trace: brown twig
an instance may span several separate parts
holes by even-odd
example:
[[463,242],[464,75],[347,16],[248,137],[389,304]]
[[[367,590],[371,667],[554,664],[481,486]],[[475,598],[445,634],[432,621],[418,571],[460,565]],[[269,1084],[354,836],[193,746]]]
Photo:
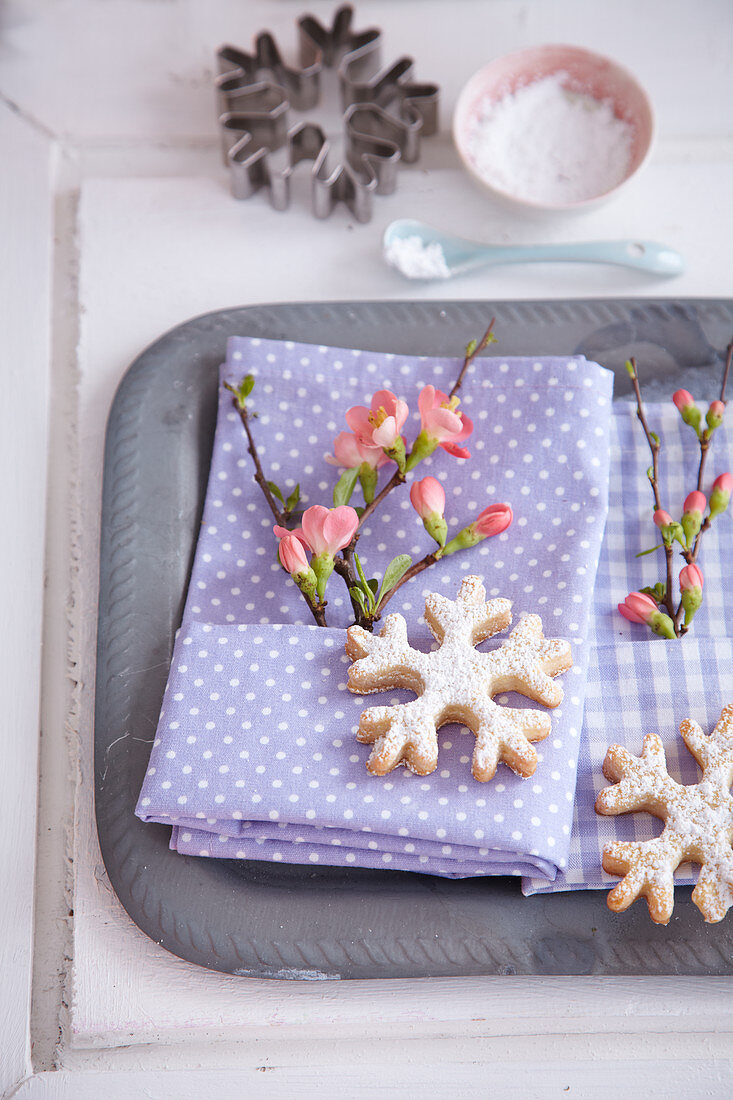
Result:
[[255,468],[254,479],[259,486],[278,525],[284,526],[288,517],[287,513],[279,508],[267,482],[261,463],[255,441],[249,423],[249,415],[246,405],[241,404],[235,392],[232,403],[239,415],[248,441],[248,451],[252,458]]
[[733,360],[733,339],[726,348],[726,361],[722,380],[720,398],[719,398],[725,405],[726,401],[725,394],[732,360]]
[[327,623],[325,613],[326,602],[315,605],[311,602],[305,594],[301,592],[310,610],[317,625],[321,627],[326,627]]
[[357,529],[358,532],[367,520],[390,492],[406,480],[405,475],[398,470],[396,470],[390,479],[370,504],[366,506],[359,519],[359,523]]
[[[705,464],[713,433],[707,428],[699,439],[700,445],[700,459],[696,487],[698,491],[703,491],[704,475]],[[727,400],[725,396],[730,369],[733,358],[733,340],[727,345],[725,363],[719,400],[725,405]],[[695,539],[692,550],[684,553],[685,560],[690,564],[696,561],[701,538],[712,524],[709,515],[703,523]]]
[[[232,402],[240,417],[248,442],[248,452],[252,458],[255,469],[254,479],[260,488],[278,525],[285,526],[289,515],[287,511],[279,508],[267,482],[262,466],[255,440],[249,422],[250,418],[246,405],[241,403],[236,392],[232,390],[234,394]],[[299,589],[317,625],[323,627],[327,626],[325,612],[326,602],[313,603],[306,593]]]
[[466,373],[469,367],[474,360],[488,345],[494,341],[493,330],[496,318],[492,318],[488,328],[479,342],[473,350],[467,354],[458,376],[449,394],[449,398],[453,398],[461,387]]
[[707,455],[709,449],[711,437],[710,433],[706,430],[699,439],[700,447],[700,459],[699,463],[696,488],[701,492],[704,479],[704,471]]
[[356,623],[366,629],[371,629],[370,623],[364,619],[363,613],[359,605],[351,593],[351,588],[359,585],[353,561],[354,549],[359,536],[357,534],[348,546],[342,550],[340,554],[334,557],[334,570],[344,581],[347,587]]
[[[658,483],[658,459],[660,448],[659,438],[650,431],[644,409],[638,378],[636,359],[629,360],[632,369],[631,378],[637,405],[636,415],[642,427],[652,455],[652,472],[649,480],[653,493],[656,511],[662,509]],[[673,559],[673,551],[671,545],[664,544],[666,564],[666,579],[664,604],[670,617],[675,623],[675,632],[677,633],[677,617],[680,609],[675,609],[672,593]]]

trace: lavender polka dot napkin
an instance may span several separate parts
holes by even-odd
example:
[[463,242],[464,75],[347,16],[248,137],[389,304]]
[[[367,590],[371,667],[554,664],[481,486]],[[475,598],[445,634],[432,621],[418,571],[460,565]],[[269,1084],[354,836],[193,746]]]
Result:
[[[423,618],[425,594],[437,590],[454,599],[464,575],[482,575],[488,595],[512,599],[515,623],[523,612],[540,613],[546,634],[570,639],[576,664],[562,679],[566,698],[553,714],[552,733],[538,748],[536,776],[523,781],[501,764],[494,781],[481,785],[471,777],[472,735],[459,726],[443,727],[438,770],[423,778],[401,768],[381,778],[364,770],[370,747],[355,741],[359,713],[367,705],[409,699],[409,693],[394,691],[362,698],[346,691],[345,628],[351,620],[347,595],[334,575],[327,592],[330,629],[316,628],[293,582],[276,563],[271,515],[254,480],[241,424],[222,387],[208,493],[181,630],[178,635],[157,734],[136,812],[144,819],[173,824],[172,846],[191,855],[402,869],[447,876],[518,874],[553,877],[567,862],[583,707],[589,606],[606,514],[612,375],[582,358],[492,359],[477,360],[463,386],[462,408],[474,422],[467,461],[437,450],[411,476],[436,476],[446,488],[449,529],[459,530],[492,501],[510,501],[515,521],[506,532],[446,559],[402,587],[388,609],[405,615],[411,644],[422,649],[434,644]],[[248,372],[257,378],[250,405],[258,414],[253,426],[266,476],[288,492],[299,482],[302,506],[329,502],[338,471],[324,461],[351,405],[368,404],[375,389],[391,389],[408,402],[411,413],[403,432],[410,441],[419,431],[418,394],[427,383],[448,391],[460,367],[459,360],[408,357],[233,337],[221,378],[235,383]],[[364,529],[358,549],[368,576],[379,576],[395,553],[423,557],[431,545],[403,487],[391,494]],[[497,701],[532,707],[520,696],[500,696]]]

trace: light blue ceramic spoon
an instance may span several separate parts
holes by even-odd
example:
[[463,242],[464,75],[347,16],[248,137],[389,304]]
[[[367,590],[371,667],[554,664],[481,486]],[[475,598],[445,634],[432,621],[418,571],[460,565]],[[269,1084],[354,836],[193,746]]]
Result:
[[675,250],[655,242],[631,240],[565,243],[519,246],[500,246],[486,245],[458,237],[452,237],[416,220],[401,219],[391,223],[386,229],[383,240],[384,258],[408,278],[427,279],[447,278],[486,266],[534,262],[569,262],[600,263],[625,266],[661,276],[681,275],[685,268],[683,257]]

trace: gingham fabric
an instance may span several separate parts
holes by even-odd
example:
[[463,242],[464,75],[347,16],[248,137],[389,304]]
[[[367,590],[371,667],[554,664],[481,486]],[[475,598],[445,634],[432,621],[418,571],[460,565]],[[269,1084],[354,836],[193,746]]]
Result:
[[[651,490],[645,476],[650,454],[633,405],[616,405],[611,434],[611,465],[608,518],[594,592],[590,636],[595,645],[590,655],[574,817],[567,868],[551,883],[539,877],[522,880],[525,894],[571,889],[609,887],[619,880],[601,870],[603,845],[613,840],[647,840],[661,833],[662,823],[644,812],[604,818],[594,813],[595,797],[607,783],[601,769],[608,746],[616,742],[639,756],[645,733],[657,733],[664,742],[669,773],[683,783],[696,782],[700,772],[678,733],[681,720],[694,719],[710,734],[724,705],[733,701],[733,523],[730,511],[718,518],[704,539],[699,560],[705,579],[703,606],[697,614],[691,631],[680,641],[667,641],[652,635],[645,626],[630,624],[615,609],[628,592],[663,579],[664,561],[662,551],[637,559],[634,554],[655,545]],[[662,440],[659,468],[662,505],[674,516],[681,514],[684,498],[696,482],[699,452],[694,434],[671,404],[647,407],[649,426]],[[721,427],[715,434],[706,464],[705,487],[709,488],[716,475],[732,468],[731,431]],[[687,866],[675,876],[679,884],[697,881],[697,870]]]

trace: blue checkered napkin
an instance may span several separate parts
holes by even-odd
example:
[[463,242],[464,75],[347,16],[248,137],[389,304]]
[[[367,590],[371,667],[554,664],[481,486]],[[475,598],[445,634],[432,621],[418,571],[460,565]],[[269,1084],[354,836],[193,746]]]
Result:
[[[567,868],[551,883],[536,877],[523,879],[524,893],[609,887],[619,880],[601,870],[602,848],[612,840],[650,839],[661,831],[661,823],[646,813],[603,818],[594,813],[595,796],[607,784],[601,769],[608,746],[618,742],[638,756],[646,733],[657,733],[665,744],[670,774],[685,783],[697,782],[698,769],[679,734],[679,722],[689,717],[710,733],[724,705],[733,701],[733,520],[729,512],[720,517],[706,535],[699,561],[705,578],[705,600],[694,621],[692,632],[679,641],[667,641],[651,635],[646,627],[626,622],[616,609],[627,593],[662,579],[662,553],[636,558],[634,554],[653,545],[655,529],[651,523],[652,497],[645,475],[650,455],[632,405],[616,407],[611,434],[611,466],[608,519],[597,574],[589,635],[596,642],[590,655],[573,827]],[[680,515],[686,494],[695,482],[699,452],[695,438],[672,405],[651,405],[647,410],[651,429],[658,432],[663,442],[660,466],[661,499],[670,514]],[[717,431],[708,459],[706,488],[719,473],[733,467],[733,438],[722,428]],[[696,882],[697,872],[685,867],[675,878],[680,883]]]
[[[619,879],[601,870],[601,855],[605,844],[616,840],[629,841],[650,839],[660,834],[663,823],[645,812],[611,817],[597,815],[593,809],[598,792],[609,784],[602,774],[603,761],[610,744],[621,744],[636,756],[641,754],[645,734],[657,733],[664,743],[669,774],[682,783],[697,783],[700,771],[678,732],[681,721],[690,718],[698,722],[706,733],[712,732],[724,705],[733,702],[733,638],[699,638],[688,635],[680,643],[653,638],[595,649],[588,672],[584,728],[579,763],[574,818],[567,867],[552,884],[541,878],[523,879],[524,894],[570,889],[612,887]],[[697,872],[688,866],[675,876],[679,884],[696,882]]]

